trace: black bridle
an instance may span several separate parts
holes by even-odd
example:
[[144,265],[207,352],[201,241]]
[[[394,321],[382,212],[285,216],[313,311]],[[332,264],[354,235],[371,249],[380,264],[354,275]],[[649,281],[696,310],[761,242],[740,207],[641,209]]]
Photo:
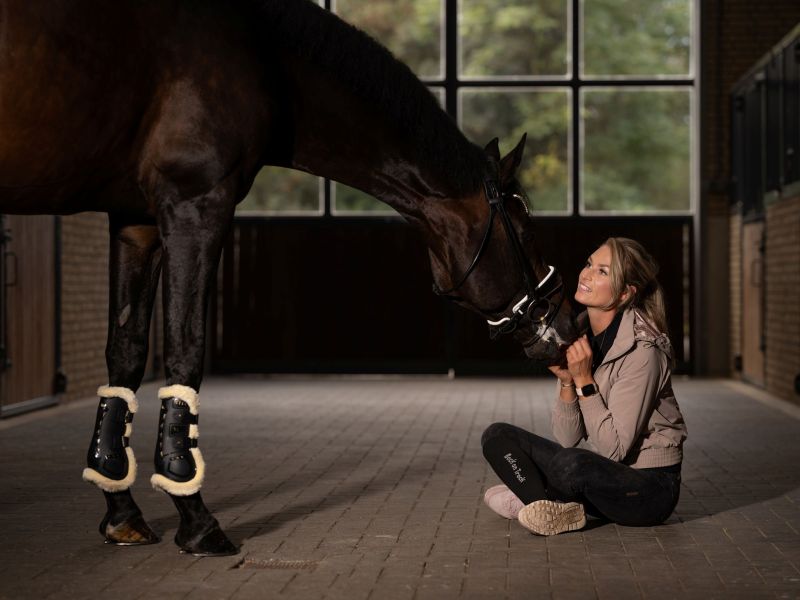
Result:
[[534,322],[547,325],[542,332],[549,328],[563,301],[563,293],[557,304],[553,304],[551,297],[562,288],[561,278],[556,269],[550,265],[548,273],[542,280],[538,280],[525,254],[505,205],[506,198],[514,198],[520,201],[527,207],[521,195],[501,192],[497,182],[491,178],[484,181],[485,195],[490,207],[489,219],[480,245],[471,263],[457,283],[447,290],[442,290],[434,283],[433,292],[452,301],[462,301],[461,297],[451,294],[462,286],[480,261],[491,237],[495,213],[499,214],[517,264],[522,274],[525,294],[511,309],[511,315],[502,317],[496,321],[486,320],[490,328],[490,337],[493,339],[500,335],[514,332],[523,318],[528,317]]

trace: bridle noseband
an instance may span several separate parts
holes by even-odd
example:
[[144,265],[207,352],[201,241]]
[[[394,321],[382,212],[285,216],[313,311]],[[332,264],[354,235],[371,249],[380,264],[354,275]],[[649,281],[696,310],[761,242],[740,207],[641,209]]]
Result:
[[499,214],[514,256],[522,274],[525,294],[511,309],[511,314],[494,321],[487,320],[490,330],[490,336],[493,340],[500,335],[514,332],[523,318],[528,316],[532,321],[547,325],[542,332],[549,328],[563,301],[563,294],[556,305],[549,299],[562,288],[561,278],[554,267],[550,266],[548,273],[540,282],[536,277],[519,240],[505,206],[506,197],[514,198],[525,204],[525,200],[520,195],[501,192],[497,182],[488,178],[484,183],[485,193],[490,209],[489,218],[482,240],[472,261],[458,282],[448,290],[442,290],[434,283],[433,292],[452,301],[462,301],[461,297],[452,294],[464,284],[477,265],[483,255],[491,236],[495,214]]

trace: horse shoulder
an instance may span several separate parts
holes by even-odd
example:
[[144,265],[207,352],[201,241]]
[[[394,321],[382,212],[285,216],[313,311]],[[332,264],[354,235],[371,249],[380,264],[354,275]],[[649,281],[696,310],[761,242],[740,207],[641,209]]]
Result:
[[251,171],[259,166],[266,114],[259,106],[263,102],[254,91],[230,88],[237,83],[232,81],[183,77],[162,85],[154,98],[144,143],[139,157],[138,177],[143,188],[153,190],[170,185],[179,196],[192,197],[214,188],[224,179],[240,169]]

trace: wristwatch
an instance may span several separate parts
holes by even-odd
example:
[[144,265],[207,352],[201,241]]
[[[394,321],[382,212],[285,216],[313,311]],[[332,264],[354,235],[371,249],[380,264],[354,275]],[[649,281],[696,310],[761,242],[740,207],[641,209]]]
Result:
[[581,397],[585,397],[592,396],[598,393],[597,387],[593,382],[588,384],[580,387],[576,386],[576,394]]

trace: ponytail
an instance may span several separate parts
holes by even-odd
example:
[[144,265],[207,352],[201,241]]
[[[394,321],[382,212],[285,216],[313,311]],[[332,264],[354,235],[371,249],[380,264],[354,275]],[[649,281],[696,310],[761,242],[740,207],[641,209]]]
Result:
[[[639,242],[628,238],[612,237],[604,242],[611,250],[612,256],[610,274],[612,294],[618,310],[624,310],[630,306],[637,309],[660,333],[668,335],[668,328],[664,295],[660,284],[657,279],[659,268],[658,264]],[[625,291],[629,292],[625,300],[619,301]]]

